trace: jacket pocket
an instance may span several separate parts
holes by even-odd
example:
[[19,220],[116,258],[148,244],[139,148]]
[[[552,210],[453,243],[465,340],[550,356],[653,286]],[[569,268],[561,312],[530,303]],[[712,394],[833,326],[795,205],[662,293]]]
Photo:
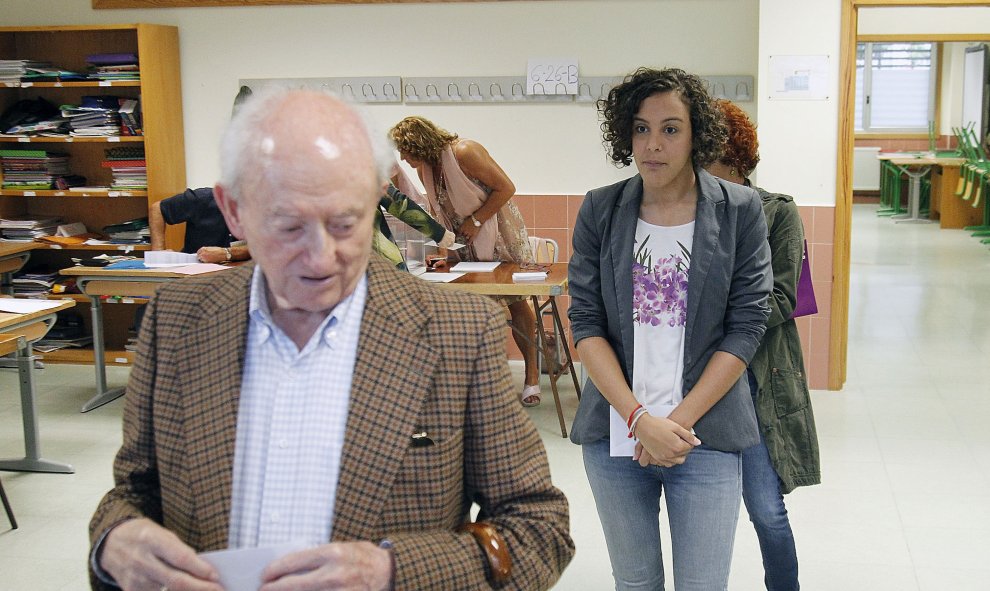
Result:
[[778,418],[782,418],[807,408],[810,402],[810,397],[803,372],[791,369],[781,368],[772,368],[771,373],[771,388],[775,411]]
[[436,431],[435,444],[426,446],[411,446],[407,451],[390,498],[389,507],[382,512],[387,515],[394,509],[395,515],[390,517],[401,523],[413,516],[419,527],[446,528],[456,524],[448,523],[462,512],[464,487],[463,476],[464,464],[463,431],[458,430],[444,434]]

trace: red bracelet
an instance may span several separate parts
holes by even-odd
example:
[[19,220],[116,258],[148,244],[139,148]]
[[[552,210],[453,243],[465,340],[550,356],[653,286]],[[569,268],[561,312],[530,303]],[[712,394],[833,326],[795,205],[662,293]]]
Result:
[[642,404],[638,404],[633,410],[630,414],[627,420],[627,425],[631,430],[632,424],[632,422],[635,416],[637,411],[642,408],[643,408]]

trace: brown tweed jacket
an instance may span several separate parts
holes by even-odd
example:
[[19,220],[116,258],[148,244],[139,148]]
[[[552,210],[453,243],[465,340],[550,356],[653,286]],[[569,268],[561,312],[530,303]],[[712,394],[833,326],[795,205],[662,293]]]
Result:
[[[517,401],[504,355],[504,314],[486,298],[436,288],[396,269],[374,254],[368,268],[368,293],[354,374],[337,495],[333,540],[393,540],[396,571],[395,590],[488,589],[486,558],[470,534],[453,532],[467,517],[472,502],[480,505],[480,518],[493,523],[505,538],[513,563],[513,575],[503,589],[549,589],[573,555],[566,498],[551,482],[546,455],[536,429]],[[159,522],[199,552],[227,546],[237,414],[248,324],[248,294],[253,265],[214,275],[186,279],[163,286],[149,304],[143,323],[139,349],[127,388],[124,418],[124,441],[114,463],[115,486],[101,502],[89,527],[94,544],[109,527],[125,519],[144,516]],[[426,430],[436,445],[411,448],[410,435]],[[106,588],[94,578],[94,588]]]

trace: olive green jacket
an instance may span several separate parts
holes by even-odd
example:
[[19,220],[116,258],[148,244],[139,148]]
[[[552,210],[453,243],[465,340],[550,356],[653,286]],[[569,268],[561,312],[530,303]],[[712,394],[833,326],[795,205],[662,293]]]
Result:
[[750,366],[757,380],[759,391],[756,401],[758,419],[773,465],[781,479],[781,490],[785,494],[797,487],[820,483],[820,467],[819,450],[814,418],[806,377],[800,339],[795,321],[790,318],[795,306],[797,285],[802,265],[804,238],[803,223],[791,196],[769,193],[755,186],[761,197],[768,228],[774,281],[769,303],[771,310],[766,332]]

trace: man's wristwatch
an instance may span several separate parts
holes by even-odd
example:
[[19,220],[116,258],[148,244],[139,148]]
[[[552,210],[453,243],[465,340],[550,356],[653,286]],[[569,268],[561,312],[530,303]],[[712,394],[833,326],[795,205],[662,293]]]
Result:
[[224,247],[223,249],[225,256],[225,261],[228,262],[232,261],[232,254],[230,248]]
[[479,227],[483,224],[472,214],[469,216],[471,220],[475,227]]

